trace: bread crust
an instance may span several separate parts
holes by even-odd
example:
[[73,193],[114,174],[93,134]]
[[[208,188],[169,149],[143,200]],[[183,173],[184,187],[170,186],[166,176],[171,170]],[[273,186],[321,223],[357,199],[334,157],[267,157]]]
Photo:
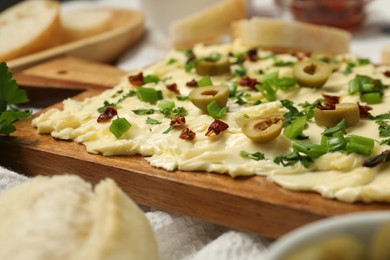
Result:
[[225,0],[220,3],[214,5],[204,10],[182,19],[173,22],[170,27],[170,34],[172,41],[172,45],[177,48],[191,48],[197,43],[217,43],[220,37],[224,34],[228,33],[232,22],[238,20],[245,18],[247,15],[245,1],[243,0]]
[[280,52],[297,51],[310,52],[319,50],[337,54],[342,53],[347,53],[349,49],[351,34],[345,30],[323,26],[299,22],[285,21],[276,19],[255,17],[251,19],[244,19],[233,23],[231,27],[232,34],[234,39],[240,39],[243,44],[250,47],[260,47]]
[[[60,43],[61,32],[60,15],[59,3],[54,1],[42,0],[31,0],[29,1],[22,2],[8,9],[0,14],[0,46],[3,45],[3,48],[0,47],[0,61],[6,61],[55,46]],[[35,32],[28,36],[24,35],[21,33],[11,42],[9,38],[6,34],[7,30],[18,31],[20,25],[18,16],[21,12],[21,17],[28,16],[28,23]],[[43,16],[47,16],[44,24],[36,22],[39,16]],[[42,5],[38,8],[30,8],[34,5]],[[35,12],[36,9],[40,10],[39,12]],[[43,13],[41,10],[45,9]],[[24,23],[23,26],[27,26]]]
[[74,174],[50,177],[37,176],[7,191],[0,196],[0,259],[49,259],[53,260],[68,259],[73,260],[90,259],[101,260],[148,259],[158,259],[158,252],[153,232],[144,214],[132,200],[126,196],[113,180],[107,179],[100,182],[93,190],[91,185]]

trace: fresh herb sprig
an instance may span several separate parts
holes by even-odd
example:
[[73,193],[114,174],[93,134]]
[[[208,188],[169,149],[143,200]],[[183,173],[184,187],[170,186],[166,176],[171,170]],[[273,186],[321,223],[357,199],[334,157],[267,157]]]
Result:
[[25,103],[27,103],[29,100],[25,91],[20,89],[19,88],[16,82],[13,78],[13,76],[6,63],[1,61],[0,66],[0,134],[8,135],[17,130],[13,124],[17,120],[26,119],[31,116],[31,111],[23,111],[17,108],[15,105]]

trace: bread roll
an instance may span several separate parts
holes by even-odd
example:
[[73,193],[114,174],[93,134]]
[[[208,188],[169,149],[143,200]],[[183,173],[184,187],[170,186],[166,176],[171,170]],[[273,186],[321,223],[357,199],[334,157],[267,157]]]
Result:
[[114,259],[158,259],[156,243],[150,226],[142,211],[120,189],[110,178],[99,183],[93,191],[90,184],[75,176],[64,175],[55,177],[36,177],[6,192],[0,196],[0,259],[49,259],[53,260],[60,259],[81,259],[107,260]]
[[234,39],[240,39],[243,44],[250,47],[262,47],[278,51],[292,51],[290,50],[310,52],[319,50],[337,54],[340,53],[347,53],[349,49],[351,34],[344,30],[336,28],[305,23],[280,20],[276,19],[255,17],[249,20],[241,20],[233,23],[232,28],[232,34]]
[[81,9],[61,13],[61,22],[63,33],[63,41],[68,42],[77,40],[93,36],[109,30],[111,22],[113,15],[111,9]]
[[59,6],[58,2],[46,0],[31,0],[27,1],[24,1],[0,13],[0,61],[6,61],[35,52],[51,47],[59,43],[61,32]]
[[182,19],[173,22],[170,28],[170,34],[173,46],[177,48],[191,48],[197,43],[214,43],[222,35],[228,32],[231,24],[234,21],[245,18],[247,16],[245,2],[244,0],[225,0],[220,3],[218,3],[204,10]]

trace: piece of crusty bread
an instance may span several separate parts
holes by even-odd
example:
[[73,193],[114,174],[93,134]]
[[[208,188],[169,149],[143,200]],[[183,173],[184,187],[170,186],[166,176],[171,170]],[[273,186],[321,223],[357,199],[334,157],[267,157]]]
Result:
[[341,29],[305,23],[268,18],[253,17],[254,18],[237,21],[232,24],[232,34],[234,39],[240,39],[242,44],[252,47],[262,47],[278,51],[301,51],[310,52],[319,50],[331,53],[347,53],[349,49],[351,34],[347,31]]
[[39,176],[5,192],[0,197],[0,259],[49,259],[53,260],[60,259],[76,260],[92,259],[96,260],[125,259],[158,259],[157,247],[152,230],[143,212],[123,192],[110,178],[100,182],[93,191],[91,185],[77,176],[65,175],[64,176],[48,177]]
[[113,12],[109,9],[98,9],[87,8],[83,9],[75,10],[64,12],[61,15],[62,36],[64,42],[68,42],[77,40],[93,36],[109,30],[113,16]]
[[390,64],[390,45],[388,45],[384,47],[381,52],[381,63],[384,64]]
[[200,11],[182,19],[173,22],[170,27],[169,31],[173,46],[177,48],[191,48],[197,43],[214,43],[222,35],[228,32],[232,22],[238,20],[245,18],[247,15],[246,8],[244,0],[226,0],[213,5],[204,10]]
[[61,31],[60,22],[60,14],[58,2],[46,0],[30,0],[28,1],[24,1],[7,9],[0,13],[0,61],[6,61],[35,52],[51,47],[59,43]]

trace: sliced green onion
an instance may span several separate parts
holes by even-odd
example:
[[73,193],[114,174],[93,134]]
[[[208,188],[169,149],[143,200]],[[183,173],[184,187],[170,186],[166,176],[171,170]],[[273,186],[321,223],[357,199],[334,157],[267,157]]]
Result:
[[155,104],[157,101],[162,99],[163,98],[162,93],[161,91],[153,89],[154,88],[138,87],[137,90],[137,94],[140,99],[145,102],[152,103],[150,104]]
[[326,153],[327,153],[327,148],[321,145],[309,143],[307,142],[294,142],[292,146],[294,150],[294,151],[305,154],[311,158],[312,159],[318,158],[319,157]]
[[365,137],[356,135],[350,135],[347,140],[348,140],[346,147],[347,152],[352,153],[356,153],[365,155],[369,155],[371,154],[374,147],[374,140],[370,138]]
[[189,96],[176,96],[177,100],[181,101],[185,101],[188,100]]
[[124,118],[118,118],[114,120],[113,120],[109,128],[110,132],[117,138],[119,138],[130,129],[132,125]]
[[339,132],[343,133],[344,134],[346,130],[347,124],[347,123],[345,119],[342,119],[336,126],[329,128],[323,131],[322,135],[327,136],[331,136]]
[[306,125],[306,116],[301,116],[292,120],[291,124],[286,127],[285,128],[283,134],[287,137],[291,139],[295,139],[303,135],[303,131]]
[[382,98],[381,97],[380,93],[376,92],[372,92],[374,93],[365,93],[361,95],[361,99],[362,101],[367,103],[368,104],[376,104],[381,103]]
[[204,77],[198,81],[198,86],[201,87],[209,86],[213,86],[213,84],[211,78],[208,76],[206,76]]
[[226,112],[226,107],[220,108],[215,100],[212,101],[212,102],[208,104],[207,108],[208,114],[214,118],[215,119],[221,119]]
[[158,83],[160,80],[158,76],[154,75],[148,75],[144,77],[143,80],[143,81],[145,84],[150,83]]
[[326,146],[329,151],[332,152],[345,150],[347,142],[347,141],[342,133],[343,132],[339,132],[332,136],[327,136],[323,135],[321,140],[321,144],[324,146]]

